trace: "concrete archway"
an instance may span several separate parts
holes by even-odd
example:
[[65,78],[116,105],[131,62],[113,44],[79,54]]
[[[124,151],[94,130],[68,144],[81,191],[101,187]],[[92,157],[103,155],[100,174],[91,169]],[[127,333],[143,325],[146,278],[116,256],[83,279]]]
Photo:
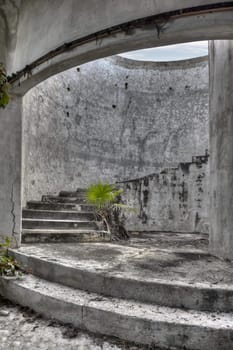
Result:
[[[13,65],[13,72],[18,71],[11,79],[14,91],[18,95],[22,95],[35,85],[53,75],[78,65],[97,59],[121,53],[126,51],[186,42],[204,40],[227,39],[233,38],[233,29],[232,25],[233,13],[233,2],[231,7],[211,9],[207,6],[203,6],[187,9],[179,14],[183,10],[178,10],[134,20],[110,27],[103,30],[92,33],[79,39],[71,40],[71,38],[64,44],[48,52],[37,59],[27,64],[23,56],[21,65]],[[20,47],[16,48],[15,56],[20,49],[20,56],[22,53]],[[34,45],[28,43],[33,53]]]
[[[109,2],[104,0],[99,7],[94,0],[83,3],[61,1],[58,7],[56,1],[51,1],[49,4],[45,1],[39,3],[35,1],[25,0],[19,9],[19,17],[16,46],[7,54],[15,58],[9,69],[14,74],[11,79],[14,94],[11,104],[4,112],[0,111],[1,119],[1,129],[5,131],[1,141],[3,150],[0,160],[1,169],[5,169],[0,176],[0,184],[1,196],[0,205],[2,234],[14,235],[18,246],[20,242],[21,220],[21,162],[22,146],[21,137],[22,133],[21,98],[25,92],[40,82],[57,73],[77,65],[99,58],[130,50],[199,40],[205,40],[222,39],[229,40],[233,39],[233,1],[191,1],[179,0],[174,2],[166,1],[161,4],[157,1],[151,1],[144,3],[138,0],[137,3],[123,0]],[[233,50],[232,45],[219,45],[225,58],[225,64],[230,64],[232,59],[230,54]],[[223,255],[224,249],[216,247],[211,249],[217,254]],[[218,50],[218,43],[211,49],[211,55],[215,54],[214,48]],[[225,74],[225,78],[230,80],[232,74]],[[233,256],[232,249],[228,255]],[[224,66],[220,66],[220,70],[224,70]],[[226,229],[232,228],[230,223]],[[213,65],[219,65],[217,60]],[[95,16],[91,16],[94,10]],[[54,13],[58,13],[55,19]],[[217,246],[222,243],[218,241]],[[214,164],[213,169],[218,165]],[[54,21],[50,21],[54,16]]]

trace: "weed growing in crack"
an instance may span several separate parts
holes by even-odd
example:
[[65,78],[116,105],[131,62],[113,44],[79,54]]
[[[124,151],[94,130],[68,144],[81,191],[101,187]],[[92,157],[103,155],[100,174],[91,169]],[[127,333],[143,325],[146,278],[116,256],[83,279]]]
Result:
[[18,262],[11,256],[9,255],[8,248],[9,250],[11,240],[7,237],[4,242],[5,243],[0,244],[0,276],[15,277],[21,277],[22,275],[21,271],[20,270],[20,266]]

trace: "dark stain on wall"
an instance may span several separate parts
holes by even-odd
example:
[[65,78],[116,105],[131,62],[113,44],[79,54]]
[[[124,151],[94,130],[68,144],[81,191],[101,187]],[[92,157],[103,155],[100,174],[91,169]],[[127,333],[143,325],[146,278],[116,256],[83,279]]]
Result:
[[184,162],[186,163],[180,163],[180,166],[184,174],[187,174],[185,175],[189,174],[190,170],[189,171],[190,165],[193,163],[189,162]]
[[149,191],[148,190],[144,190],[143,193],[143,206],[146,207],[148,203]]
[[198,212],[196,212],[195,221],[195,230],[197,228],[200,221],[200,218]]
[[150,178],[146,177],[144,179],[144,186],[147,187],[148,187],[149,183],[149,179]]

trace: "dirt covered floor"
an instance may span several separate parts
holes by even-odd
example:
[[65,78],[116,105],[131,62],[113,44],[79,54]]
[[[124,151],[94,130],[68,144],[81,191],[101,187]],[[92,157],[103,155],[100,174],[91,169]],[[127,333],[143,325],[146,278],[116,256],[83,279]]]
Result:
[[208,236],[199,234],[171,233],[148,233],[146,234],[134,234],[130,240],[126,241],[107,243],[93,243],[71,244],[64,243],[54,244],[45,244],[23,245],[18,251],[47,261],[70,266],[76,268],[95,273],[103,273],[107,276],[116,276],[124,278],[130,277],[140,281],[152,281],[156,279],[175,281],[191,284],[198,283],[204,283],[210,285],[233,285],[233,263],[210,255],[208,252]]
[[70,325],[64,325],[54,320],[47,320],[41,316],[26,308],[15,305],[8,301],[0,297],[0,350],[76,350],[161,350],[152,345],[148,347],[144,347],[130,344],[112,338],[90,334],[74,328]]
[[[19,249],[22,253],[57,264],[61,264],[71,267],[111,276],[119,276],[125,278],[129,276],[140,281],[153,281],[157,279],[178,282],[184,282],[189,284],[202,283],[227,287],[233,285],[233,263],[208,255],[208,236],[195,234],[161,233],[148,233],[146,234],[134,234],[129,241],[106,243],[60,244],[46,244],[24,245]],[[50,350],[90,350],[162,350],[151,345],[146,347],[129,344],[112,338],[98,336],[75,329],[70,325],[63,325],[53,320],[47,320],[27,309],[14,305],[6,300],[0,299],[0,350],[23,350],[27,349]]]

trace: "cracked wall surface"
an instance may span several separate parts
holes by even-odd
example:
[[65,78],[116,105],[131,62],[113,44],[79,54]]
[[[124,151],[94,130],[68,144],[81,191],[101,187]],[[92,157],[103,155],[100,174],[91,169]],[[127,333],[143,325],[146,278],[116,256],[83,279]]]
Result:
[[144,176],[159,171],[165,167],[176,167],[179,162],[189,162],[193,155],[204,154],[208,146],[208,65],[206,59],[197,59],[193,61],[178,63],[150,63],[132,61],[118,57],[113,57],[82,65],[51,78],[31,90],[24,98],[24,145],[25,150],[24,165],[24,200],[39,199],[42,194],[55,193],[62,189],[71,190],[88,185],[99,180],[113,182]]
[[11,95],[11,103],[6,108],[0,110],[0,118],[1,122],[0,135],[0,148],[3,155],[0,160],[0,220],[1,224],[0,231],[0,242],[3,236],[7,236],[12,238],[12,245],[16,246],[20,243],[21,223],[21,153],[22,131],[22,121],[21,117],[22,103],[22,99],[16,96]]

